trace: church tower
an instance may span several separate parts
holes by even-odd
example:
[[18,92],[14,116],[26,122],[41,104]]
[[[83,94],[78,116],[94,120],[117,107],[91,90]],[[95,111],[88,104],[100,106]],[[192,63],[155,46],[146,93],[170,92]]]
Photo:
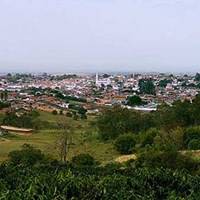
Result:
[[98,73],[96,73],[96,84],[98,87],[99,82]]

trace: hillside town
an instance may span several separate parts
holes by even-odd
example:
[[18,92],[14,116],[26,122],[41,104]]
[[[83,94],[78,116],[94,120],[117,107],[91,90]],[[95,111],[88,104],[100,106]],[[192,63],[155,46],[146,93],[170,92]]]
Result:
[[111,106],[117,104],[132,109],[143,111],[155,111],[159,105],[165,103],[169,105],[178,100],[182,101],[186,100],[191,101],[200,92],[200,74],[192,75],[178,75],[158,73],[141,74],[137,73],[133,74],[91,74],[83,75],[69,74],[57,75],[44,73],[39,75],[27,74],[8,74],[0,76],[0,102],[6,102],[11,106],[2,106],[3,110],[13,109],[16,110],[28,110],[35,109],[44,111],[70,114],[69,110],[75,110],[79,109],[86,110],[87,114],[98,113],[99,109],[105,106]]

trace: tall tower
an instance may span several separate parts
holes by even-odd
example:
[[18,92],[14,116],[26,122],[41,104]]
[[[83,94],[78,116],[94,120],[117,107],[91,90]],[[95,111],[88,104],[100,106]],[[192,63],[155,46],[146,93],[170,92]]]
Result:
[[96,85],[98,86],[99,81],[98,74],[97,72],[96,74]]

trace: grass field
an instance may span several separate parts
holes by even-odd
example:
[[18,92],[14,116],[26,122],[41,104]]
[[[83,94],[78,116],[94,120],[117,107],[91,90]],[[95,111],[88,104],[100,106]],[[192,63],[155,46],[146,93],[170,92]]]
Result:
[[[82,153],[88,153],[95,157],[99,161],[105,163],[113,160],[118,157],[118,153],[114,149],[112,143],[108,143],[102,142],[98,139],[98,135],[94,127],[91,127],[90,122],[92,118],[87,119],[89,120],[80,120],[76,121],[61,115],[54,115],[50,113],[41,112],[39,117],[41,121],[46,121],[51,124],[55,124],[61,121],[66,121],[66,123],[70,123],[74,128],[74,132],[72,137],[74,145],[70,149],[69,153],[68,158],[69,159],[75,155]],[[19,149],[24,143],[30,144],[42,150],[46,154],[50,155],[51,157],[58,158],[58,153],[55,147],[56,147],[55,143],[59,136],[60,130],[54,128],[48,129],[50,128],[44,128],[46,129],[41,129],[29,136],[10,135],[0,139],[0,161],[4,161],[4,160],[8,159],[8,155],[11,151]],[[2,114],[0,114],[0,124],[2,119]]]

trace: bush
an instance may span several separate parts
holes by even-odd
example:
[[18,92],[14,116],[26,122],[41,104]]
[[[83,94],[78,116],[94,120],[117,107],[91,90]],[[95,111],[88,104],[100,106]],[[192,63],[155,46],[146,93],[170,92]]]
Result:
[[73,157],[72,160],[72,164],[76,165],[77,166],[92,166],[96,164],[97,164],[97,163],[93,157],[91,155],[87,154],[80,154],[78,155]]
[[22,147],[22,149],[20,150],[13,151],[9,153],[10,161],[12,163],[15,165],[19,165],[19,164],[31,166],[39,162],[41,163],[41,162],[45,160],[45,157],[43,153],[38,149],[37,149],[32,146],[28,144],[24,144]]
[[184,149],[183,139],[183,135],[184,133],[182,128],[176,128],[176,129],[168,131],[166,131],[162,130],[157,133],[159,133],[154,139],[154,147],[162,151],[172,151],[170,150],[176,151]]
[[150,150],[146,152],[145,152],[140,155],[136,161],[136,166],[139,167],[150,167],[152,168],[161,167],[173,169],[180,169],[195,170],[199,167],[199,163],[195,161],[187,155],[184,155],[176,151],[165,151],[167,152],[161,151]]
[[59,113],[55,110],[53,110],[52,113],[53,115],[57,115]]
[[198,139],[194,139],[190,141],[188,145],[188,149],[193,150],[200,150],[200,140]]
[[130,106],[142,105],[143,104],[142,100],[139,96],[135,95],[133,96],[129,96],[127,100],[128,102],[126,103]]
[[78,115],[76,114],[74,114],[73,117],[74,120],[78,120]]
[[71,118],[73,115],[71,112],[67,112],[66,115],[66,116]]
[[10,103],[6,102],[4,102],[0,100],[0,110],[4,108],[6,108],[10,107]]
[[195,139],[196,141],[196,139],[200,141],[200,127],[196,126],[198,127],[193,127],[186,129],[183,137],[184,143],[187,148],[188,146],[190,142],[190,141]]
[[148,130],[140,135],[141,141],[141,146],[144,147],[147,145],[152,145],[154,143],[154,139],[159,132],[159,130],[155,128],[152,128]]
[[62,115],[63,115],[63,110],[60,110],[59,114]]
[[32,117],[36,118],[40,116],[40,113],[36,110],[32,110],[30,114]]
[[83,119],[87,119],[87,115],[83,114],[85,115],[80,115],[80,118]]
[[133,152],[136,142],[134,136],[130,134],[126,135],[122,135],[117,138],[114,145],[115,145],[115,148],[118,149],[116,150],[122,154],[131,154]]
[[78,113],[81,115],[86,115],[87,111],[85,108],[81,107],[79,108],[78,109]]

